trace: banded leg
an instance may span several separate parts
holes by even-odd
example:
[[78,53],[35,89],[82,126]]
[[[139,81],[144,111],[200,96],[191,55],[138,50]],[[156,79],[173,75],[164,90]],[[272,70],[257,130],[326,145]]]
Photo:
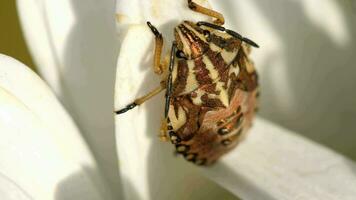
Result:
[[170,62],[168,70],[169,70],[168,72],[167,83],[166,88],[167,88],[166,92],[165,113],[165,117],[167,120],[168,115],[170,100],[172,92],[172,75],[174,64],[174,60],[176,52],[177,46],[177,45],[174,41],[171,48],[170,61]]
[[215,24],[222,25],[224,24],[225,20],[222,14],[218,12],[211,9],[206,8],[199,5],[195,3],[191,0],[187,0],[188,2],[188,7],[192,10],[196,12],[204,14],[208,16],[216,18],[216,20],[214,22]]
[[174,42],[173,42],[171,50],[169,67],[168,70],[169,70],[168,73],[166,84],[166,90],[165,99],[166,97],[165,106],[165,111],[164,116],[166,117],[162,120],[161,125],[160,133],[159,138],[160,136],[161,141],[168,141],[167,134],[168,129],[167,126],[168,114],[169,110],[170,102],[172,91],[172,73],[174,65],[174,60],[176,52],[177,44]]
[[147,24],[148,26],[151,30],[155,37],[155,43],[154,58],[153,68],[154,66],[154,72],[159,75],[163,73],[164,69],[165,70],[163,65],[161,63],[161,57],[163,45],[163,38],[161,33],[148,21]]
[[169,72],[167,79],[167,81],[162,81],[159,87],[156,88],[147,94],[135,100],[130,104],[125,107],[125,108],[115,111],[116,114],[121,114],[126,112],[136,107],[137,106],[142,104],[153,97],[158,94],[166,88],[167,88],[165,96],[166,96],[165,109],[165,118],[167,118],[168,114],[169,105],[172,91],[172,74],[174,63],[174,58],[176,50],[176,43],[173,43],[171,51],[170,59]]
[[125,107],[125,108],[115,111],[116,114],[121,114],[126,112],[136,107],[137,106],[142,104],[153,97],[158,94],[165,89],[165,86],[166,85],[162,84],[161,85],[153,90],[147,94],[139,98],[138,98],[133,102]]
[[208,27],[221,31],[223,31],[232,36],[248,44],[257,48],[259,48],[259,45],[255,43],[255,42],[248,38],[244,37],[240,34],[236,32],[229,29],[227,29],[222,26],[221,26],[207,22],[201,21],[196,24],[199,26],[204,26]]

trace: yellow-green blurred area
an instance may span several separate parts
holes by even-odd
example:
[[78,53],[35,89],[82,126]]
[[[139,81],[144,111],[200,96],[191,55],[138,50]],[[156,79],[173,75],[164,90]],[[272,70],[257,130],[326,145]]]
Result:
[[0,0],[0,53],[10,56],[22,62],[34,70],[35,67],[30,55],[23,36],[16,8],[16,0]]

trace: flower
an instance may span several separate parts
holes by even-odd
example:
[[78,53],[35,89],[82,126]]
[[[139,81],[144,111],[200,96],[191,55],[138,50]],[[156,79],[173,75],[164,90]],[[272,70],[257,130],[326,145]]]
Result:
[[[55,95],[40,78],[20,63],[6,56],[0,55],[0,194],[6,199],[199,199],[235,199],[239,196],[244,199],[279,199],[288,198],[297,194],[306,199],[323,199],[330,197],[344,199],[355,195],[356,180],[353,172],[356,168],[354,163],[345,157],[261,118],[257,118],[249,136],[242,144],[213,167],[199,168],[174,157],[170,144],[160,142],[157,137],[162,109],[162,95],[123,115],[114,117],[114,87],[115,91],[115,109],[120,107],[159,83],[150,67],[152,52],[152,35],[144,22],[150,19],[163,33],[167,46],[172,39],[171,28],[182,19],[202,20],[206,18],[187,9],[184,1],[162,0],[158,1],[118,0],[116,6],[113,1],[87,2],[72,1],[18,0],[18,8],[26,40],[42,77],[52,89]],[[235,14],[231,9],[236,8],[244,16],[253,16],[255,24],[242,23],[251,20],[238,19],[241,25],[240,32],[255,35],[254,39],[267,49],[268,53],[256,53],[256,62],[260,69],[263,64],[284,62],[285,55],[269,60],[275,54],[280,54],[284,48],[284,43],[261,16],[263,3],[237,3],[233,1],[222,3],[212,0],[213,6],[224,12],[227,17],[227,26],[233,25]],[[341,48],[349,39],[347,28],[342,26],[344,18],[340,17],[339,28],[334,35],[324,23],[319,23],[322,30],[331,36]],[[282,86],[279,102],[283,106],[290,106],[288,99],[295,93],[288,80],[278,79]],[[79,129],[58,101],[55,94],[78,124]],[[264,76],[270,76],[267,72],[260,70]],[[203,0],[196,0],[201,4],[208,4]],[[117,24],[118,35],[115,30],[115,19]]]
[[0,131],[1,135],[0,148],[0,189],[1,199],[70,199],[75,197],[87,199],[110,199],[105,183],[98,171],[98,168],[82,136],[70,117],[63,108],[47,85],[36,75],[21,63],[5,55],[0,55]]

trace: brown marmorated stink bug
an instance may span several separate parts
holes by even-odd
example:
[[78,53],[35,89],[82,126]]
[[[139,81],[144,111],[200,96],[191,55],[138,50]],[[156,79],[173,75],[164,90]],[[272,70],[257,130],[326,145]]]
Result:
[[251,125],[257,105],[258,91],[258,85],[257,74],[252,62],[248,57],[250,46],[259,47],[256,43],[234,31],[222,27],[224,20],[223,15],[215,11],[208,9],[188,0],[188,7],[194,11],[216,18],[213,23],[184,21],[174,29],[175,40],[172,45],[168,66],[161,61],[161,55],[163,43],[163,38],[160,32],[149,22],[146,22],[155,36],[154,67],[154,72],[163,76],[159,87],[120,110],[116,111],[116,114],[121,114],[143,103],[165,89],[165,108],[164,119],[161,126],[161,139],[169,139],[175,146],[178,153],[183,155],[185,159],[199,165],[208,165],[213,163],[220,157],[235,147],[244,137]]

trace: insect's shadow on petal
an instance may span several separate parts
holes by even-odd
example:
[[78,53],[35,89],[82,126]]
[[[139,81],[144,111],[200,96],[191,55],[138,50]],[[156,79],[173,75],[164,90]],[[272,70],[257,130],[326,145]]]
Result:
[[123,174],[121,178],[121,183],[124,185],[125,191],[124,190],[126,199],[131,200],[129,199],[136,200],[147,199],[142,197],[141,198],[140,194],[132,184],[128,178],[126,178]]
[[[139,109],[145,109],[147,122],[146,123],[146,131],[147,137],[151,138],[148,160],[149,165],[147,170],[150,199],[186,199],[217,199],[221,197],[224,199],[236,199],[236,197],[216,184],[204,177],[197,171],[193,165],[185,161],[182,157],[174,155],[174,146],[168,142],[161,142],[158,137],[161,121],[163,119],[164,101],[164,92],[163,92],[139,107]],[[152,40],[151,48],[147,49],[147,59],[144,59],[141,64],[141,70],[147,71],[141,89],[138,93],[143,94],[159,85],[160,77],[154,74],[152,69],[154,44]],[[164,38],[165,46],[165,54],[167,54],[173,39],[173,27],[180,23],[177,21],[171,21],[156,28],[161,31]],[[164,58],[164,53],[161,58]]]
[[[233,193],[238,194],[242,194],[242,190],[245,194],[248,190],[249,194],[248,199],[253,199],[274,200],[275,198],[271,196],[268,192],[268,190],[264,190],[264,188],[259,186],[257,186],[250,182],[247,178],[243,177],[243,175],[239,174],[238,175],[238,170],[234,170],[222,163],[217,162],[216,164],[207,168],[202,170],[209,174],[210,177],[215,177],[219,181],[217,182],[222,182],[230,187],[226,189],[233,191]],[[240,197],[243,199],[243,196]],[[209,170],[208,172],[205,170]],[[237,149],[234,150],[238,150],[238,147]]]
[[[345,27],[340,26],[349,38],[338,38],[334,32],[328,31],[309,16],[302,1],[281,0],[273,1],[261,1],[253,0],[251,3],[263,19],[280,41],[281,46],[274,52],[266,52],[266,59],[262,62],[264,66],[258,66],[261,79],[261,98],[260,115],[283,126],[300,133],[313,140],[328,146],[351,157],[356,160],[356,152],[354,143],[355,139],[356,126],[356,93],[352,92],[356,83],[354,76],[356,72],[354,65],[356,46],[355,36],[356,32],[356,13],[350,6],[348,1],[333,1],[333,8],[343,21]],[[239,15],[244,8],[233,8],[231,1],[226,1],[225,10],[235,9],[233,19],[238,20],[250,20]],[[264,51],[264,41],[259,41],[261,48],[254,51]],[[331,21],[326,16],[324,21]],[[264,34],[262,29],[259,34]]]

